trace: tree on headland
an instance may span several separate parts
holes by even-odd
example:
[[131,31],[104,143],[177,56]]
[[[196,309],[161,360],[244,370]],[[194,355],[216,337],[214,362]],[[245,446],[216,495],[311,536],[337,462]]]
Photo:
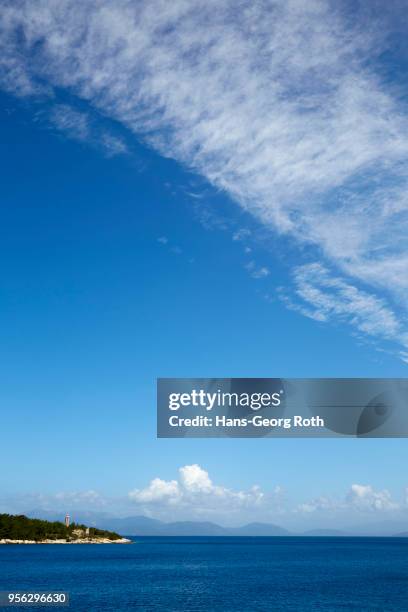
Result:
[[56,521],[52,522],[39,519],[31,519],[23,515],[0,514],[0,540],[4,539],[11,540],[31,540],[37,542],[45,540],[75,540],[88,538],[105,538],[113,541],[122,538],[116,533],[91,527],[88,534],[86,525],[72,523],[68,528],[64,523]]

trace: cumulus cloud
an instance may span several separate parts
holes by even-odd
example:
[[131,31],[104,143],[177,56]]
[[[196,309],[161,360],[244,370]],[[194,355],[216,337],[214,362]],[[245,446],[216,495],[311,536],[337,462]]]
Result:
[[227,522],[232,518],[253,521],[298,520],[313,521],[314,516],[328,521],[338,519],[345,522],[364,516],[371,516],[378,514],[403,516],[408,506],[408,488],[404,493],[403,498],[395,500],[388,489],[377,489],[371,485],[354,483],[343,495],[335,496],[323,495],[299,503],[293,500],[279,484],[270,491],[263,491],[257,485],[245,490],[234,490],[214,483],[206,470],[196,464],[180,467],[177,479],[167,481],[155,477],[145,488],[132,490],[128,495],[131,502],[141,513],[166,519],[176,519],[182,517],[192,519],[208,518]]
[[198,465],[194,464],[192,465],[187,465],[181,468],[180,469],[180,481],[185,490],[195,493],[209,493],[215,490],[214,486],[207,472]]
[[301,504],[297,507],[297,512],[308,514],[318,512],[328,514],[335,512],[360,513],[387,512],[401,510],[405,504],[393,500],[391,494],[387,489],[377,490],[371,485],[356,484],[352,484],[346,495],[341,500],[323,496]]
[[178,480],[165,481],[159,478],[153,479],[148,486],[142,489],[136,489],[129,492],[129,497],[132,502],[147,511],[176,508],[180,510],[188,511],[191,516],[227,512],[236,512],[244,510],[254,510],[262,505],[265,499],[265,495],[258,486],[254,486],[246,491],[236,491],[229,488],[214,484],[209,476],[208,472],[196,464],[180,467]]
[[298,507],[298,511],[307,514],[312,513],[318,511],[330,511],[334,510],[338,508],[338,504],[334,501],[327,497],[321,496],[310,501],[302,503]]
[[4,1],[0,13],[1,52],[0,79],[3,87],[19,96],[66,90],[82,99],[96,111],[119,122],[161,154],[173,158],[204,176],[211,184],[224,191],[267,226],[313,248],[347,274],[386,292],[406,307],[408,302],[408,211],[407,187],[408,127],[406,103],[376,69],[386,36],[379,36],[380,27],[344,10],[351,4],[324,0],[257,0],[251,3],[209,0],[155,0],[143,2],[97,0],[94,4],[75,0]]
[[353,484],[347,496],[347,503],[352,507],[360,511],[384,511],[395,510],[399,508],[399,504],[392,500],[390,492],[386,489],[377,491],[370,485]]
[[333,525],[340,526],[364,520],[376,520],[382,518],[406,520],[408,509],[408,486],[400,498],[394,498],[388,489],[377,489],[369,484],[353,483],[342,496],[321,495],[312,499],[299,502],[295,490],[288,491],[278,484],[265,491],[256,485],[245,489],[235,489],[214,483],[207,471],[197,464],[181,466],[176,479],[166,480],[156,476],[145,487],[132,490],[124,497],[108,497],[93,489],[78,491],[62,491],[54,494],[34,493],[21,494],[11,497],[0,497],[0,511],[14,513],[51,512],[63,516],[67,511],[72,512],[108,513],[118,516],[144,515],[168,521],[187,520],[210,520],[227,525],[236,525],[257,521],[290,525],[296,530],[301,525]]
[[129,498],[135,502],[144,503],[162,503],[164,502],[172,504],[177,503],[180,499],[180,493],[179,484],[176,480],[169,481],[165,481],[159,478],[154,478],[145,489],[131,491],[129,494]]

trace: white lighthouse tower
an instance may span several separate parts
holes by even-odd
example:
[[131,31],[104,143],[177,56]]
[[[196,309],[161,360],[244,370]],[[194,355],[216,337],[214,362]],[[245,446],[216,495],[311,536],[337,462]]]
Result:
[[70,515],[68,514],[66,514],[65,519],[65,526],[68,528],[70,524]]

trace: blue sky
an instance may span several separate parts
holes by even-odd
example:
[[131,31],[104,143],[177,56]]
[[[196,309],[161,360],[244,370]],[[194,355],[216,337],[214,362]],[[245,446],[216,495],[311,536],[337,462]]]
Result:
[[[171,10],[157,2],[156,15],[121,1],[114,10],[102,1],[83,20],[81,5],[69,0],[62,3],[40,2],[34,13],[28,2],[2,3],[0,13],[4,35],[0,101],[2,177],[1,232],[1,368],[2,442],[1,509],[80,508],[172,518],[203,518],[237,523],[252,519],[308,525],[406,516],[405,440],[156,440],[155,379],[159,376],[200,377],[213,376],[306,377],[343,376],[406,377],[406,313],[407,295],[406,112],[403,87],[404,49],[397,45],[403,34],[395,30],[400,5],[382,16],[390,31],[384,36],[374,10],[369,34],[358,20],[351,30],[349,13],[336,14],[330,4],[256,3],[242,17],[228,13],[229,3],[213,18],[199,2],[194,14],[178,1]],[[252,47],[263,53],[264,62],[253,67]],[[88,22],[88,30],[78,33],[77,24]],[[158,42],[157,32],[167,32],[164,43]],[[199,15],[209,21],[203,32]]]

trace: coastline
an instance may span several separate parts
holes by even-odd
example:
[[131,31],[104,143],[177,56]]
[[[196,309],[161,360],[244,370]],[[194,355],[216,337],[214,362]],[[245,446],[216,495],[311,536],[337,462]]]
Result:
[[126,538],[122,538],[115,540],[111,540],[107,538],[86,538],[69,541],[64,540],[66,539],[53,540],[47,539],[38,541],[32,540],[14,540],[5,538],[7,539],[0,539],[0,545],[11,545],[15,544],[19,545],[30,544],[129,544],[133,541]]

